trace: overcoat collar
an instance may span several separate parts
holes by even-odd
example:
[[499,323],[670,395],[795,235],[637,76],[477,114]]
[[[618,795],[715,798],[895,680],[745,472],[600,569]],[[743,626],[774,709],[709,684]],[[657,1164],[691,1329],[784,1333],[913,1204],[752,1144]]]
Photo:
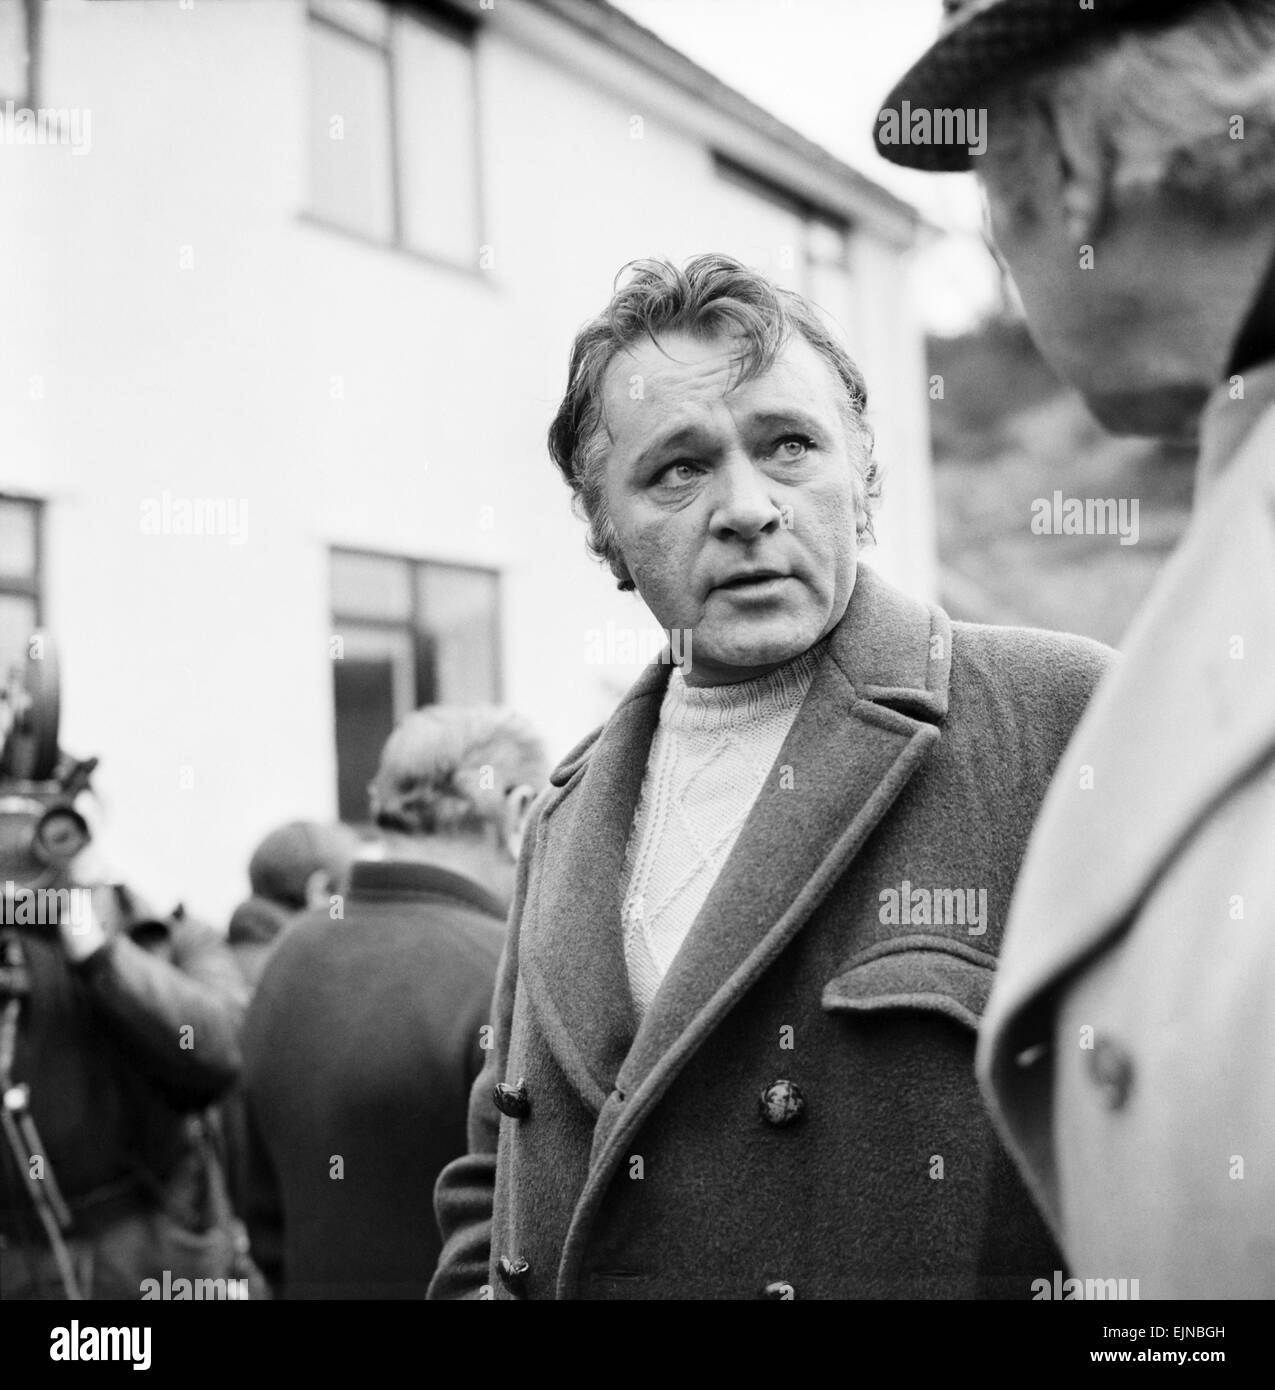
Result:
[[612,1090],[653,1100],[703,1038],[801,927],[938,737],[937,725],[946,714],[951,652],[950,625],[942,611],[903,596],[862,565],[847,612],[831,635],[805,701],[722,872],[640,1027],[628,987],[621,928],[621,897],[625,850],[670,668],[661,661],[646,670],[594,742],[572,754],[552,775],[561,792],[543,816],[519,945],[522,979],[556,1060],[585,1103],[597,1113]]

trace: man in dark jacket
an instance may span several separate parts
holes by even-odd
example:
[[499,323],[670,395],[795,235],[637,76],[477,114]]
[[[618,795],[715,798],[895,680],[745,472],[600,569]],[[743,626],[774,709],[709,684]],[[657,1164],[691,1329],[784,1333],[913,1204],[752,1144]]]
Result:
[[[244,1265],[211,1154],[203,1140],[201,1113],[233,1083],[239,1067],[238,1033],[246,994],[222,936],[178,911],[159,915],[122,885],[89,886],[31,857],[32,829],[46,813],[42,804],[14,794],[0,800],[0,931],[6,936],[2,996],[14,1004],[4,1028],[4,1084],[14,1081],[0,1165],[0,1294],[4,1299],[69,1297],[140,1299],[163,1279],[232,1278]],[[50,1189],[64,1200],[70,1224],[49,1236]]]
[[[349,872],[360,845],[357,833],[345,824],[293,821],[270,831],[255,849],[247,866],[251,894],[233,910],[226,938],[248,991],[255,990],[264,968],[285,931],[302,919],[308,909],[328,909],[334,896],[344,892]],[[242,1212],[247,1200],[245,1169],[248,1143],[242,1093],[238,1088],[224,1099],[219,1111],[230,1194],[234,1207]]]
[[432,1297],[673,1298],[1032,1297],[1032,1284],[1059,1269],[1059,1254],[986,1118],[973,1075],[975,1031],[989,992],[1010,893],[1036,807],[1107,660],[1106,650],[1076,637],[951,623],[942,611],[897,592],[856,561],[876,490],[863,377],[810,306],[726,257],[701,256],[684,267],[645,261],[577,340],[550,448],[587,513],[594,547],[671,633],[670,650],[642,676],[604,727],[558,767],[529,827],[494,1008],[495,1046],[470,1101],[470,1154],[444,1171],[436,1197],[446,1243]]
[[281,934],[307,910],[328,907],[331,896],[344,890],[348,872],[360,846],[357,834],[347,825],[294,820],[268,833],[254,851],[247,867],[251,893],[232,913],[226,936],[247,985],[254,989]]
[[372,813],[384,836],[384,860],[357,860],[338,917],[329,909],[310,913],[288,931],[264,972],[246,1024],[244,1081],[249,1129],[246,1211],[254,1254],[279,1293],[289,1298],[421,1298],[434,1271],[440,1244],[432,1209],[433,1185],[442,1166],[465,1150],[466,1097],[490,1045],[490,1001],[523,824],[546,769],[539,742],[516,717],[499,710],[428,707],[409,716],[388,740],[371,794]]

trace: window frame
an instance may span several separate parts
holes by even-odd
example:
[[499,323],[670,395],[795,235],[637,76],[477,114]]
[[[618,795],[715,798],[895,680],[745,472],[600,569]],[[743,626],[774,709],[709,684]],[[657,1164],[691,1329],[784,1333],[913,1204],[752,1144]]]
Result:
[[[851,241],[855,231],[855,222],[844,214],[824,205],[817,203],[718,150],[712,150],[713,171],[716,177],[758,198],[768,201],[800,219],[803,231],[802,260],[802,293],[809,297],[813,286],[813,272],[816,267],[833,268],[849,277],[852,273]],[[812,233],[816,223],[834,229],[840,238],[840,256],[834,260],[817,254]]]
[[[358,546],[331,543],[327,547],[329,594],[328,610],[332,636],[341,637],[343,623],[353,628],[390,633],[406,633],[411,651],[413,696],[410,710],[438,701],[422,609],[420,577],[423,571],[432,568],[481,574],[492,581],[494,605],[492,668],[494,685],[491,703],[503,703],[505,684],[503,649],[504,579],[502,571],[490,566],[415,556]],[[332,562],[339,554],[396,563],[406,568],[410,597],[407,619],[382,618],[340,610],[332,584]],[[331,730],[337,800],[341,795],[341,748],[334,699]],[[394,711],[394,724],[402,716]]]
[[0,594],[33,599],[35,611],[35,630],[40,630],[44,620],[44,600],[43,595],[45,571],[44,499],[0,490],[0,503],[11,504],[15,503],[30,509],[33,519],[34,561],[31,580],[27,583],[15,576],[0,572]]
[[[419,0],[415,3],[389,3],[385,0],[372,0],[387,11],[386,37],[380,40],[345,25],[308,2],[305,11],[305,25],[317,24],[380,55],[386,77],[390,188],[391,236],[389,240],[343,225],[316,211],[309,201],[312,191],[307,187],[306,204],[299,220],[368,245],[391,250],[434,266],[485,278],[478,264],[478,250],[484,243],[487,215],[482,147],[482,124],[479,49],[480,21],[444,0]],[[469,133],[470,152],[474,169],[474,222],[478,239],[472,264],[458,260],[440,251],[425,250],[406,239],[403,206],[403,141],[401,137],[397,37],[399,26],[407,20],[421,23],[447,38],[463,42],[467,48],[474,94]],[[313,83],[312,71],[306,77]]]
[[23,15],[27,58],[24,89],[11,93],[0,90],[0,110],[7,101],[12,101],[16,109],[34,109],[38,107],[38,74],[42,15],[40,0],[18,0]]
[[429,653],[425,638],[429,629],[423,624],[419,577],[422,570],[434,568],[478,574],[493,580],[495,617],[492,662],[495,690],[492,702],[501,703],[505,684],[503,649],[503,620],[504,588],[502,571],[494,567],[471,563],[420,557],[356,546],[333,544],[328,546],[329,585],[331,581],[331,562],[336,555],[347,555],[397,563],[409,570],[409,609],[407,619],[381,618],[339,610],[334,594],[329,589],[329,611],[334,635],[339,636],[341,623],[390,631],[408,631],[413,654],[413,679],[416,707],[435,699],[422,693],[433,689],[433,672],[428,669]]

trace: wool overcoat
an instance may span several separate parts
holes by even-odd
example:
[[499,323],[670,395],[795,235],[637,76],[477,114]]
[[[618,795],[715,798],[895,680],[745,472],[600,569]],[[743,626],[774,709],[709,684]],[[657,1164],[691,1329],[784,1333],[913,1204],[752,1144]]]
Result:
[[984,1112],[973,1074],[975,1032],[989,992],[1008,900],[1038,802],[1109,655],[1093,642],[1039,632],[952,624],[941,610],[907,598],[861,565],[846,615],[831,634],[807,697],[730,855],[648,1012],[638,1021],[627,984],[621,934],[621,880],[625,849],[669,669],[650,666],[605,725],[559,765],[530,822],[494,1005],[495,1042],[470,1100],[470,1154],[444,1170],[435,1196],[445,1247],[431,1297],[619,1298],[1029,1297],[1032,1279],[1052,1276],[1060,1257]]
[[1224,388],[1206,416],[1204,461],[1192,524],[1130,634],[1121,664],[1099,691],[1065,759],[1032,843],[1013,910],[1003,971],[991,1003],[978,1063],[995,1116],[1069,1256],[1074,1275],[1152,1298],[1275,1297],[1275,665],[1275,364],[1245,376],[1243,393]]

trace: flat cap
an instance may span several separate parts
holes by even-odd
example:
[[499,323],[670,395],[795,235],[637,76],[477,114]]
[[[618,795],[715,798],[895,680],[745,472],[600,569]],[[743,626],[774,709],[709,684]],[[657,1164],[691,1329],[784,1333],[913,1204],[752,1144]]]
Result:
[[[873,138],[881,155],[895,164],[935,172],[958,172],[972,168],[968,143],[960,137],[937,143],[934,132],[963,130],[963,124],[937,122],[931,113],[942,110],[985,108],[998,85],[1058,58],[1084,41],[1122,29],[1172,26],[1186,11],[1204,5],[1209,0],[1092,0],[1088,7],[1079,0],[943,0],[943,17],[938,39],[894,87],[881,108]],[[911,125],[917,112],[931,112],[918,128]],[[909,136],[915,127],[924,132],[920,141]]]

